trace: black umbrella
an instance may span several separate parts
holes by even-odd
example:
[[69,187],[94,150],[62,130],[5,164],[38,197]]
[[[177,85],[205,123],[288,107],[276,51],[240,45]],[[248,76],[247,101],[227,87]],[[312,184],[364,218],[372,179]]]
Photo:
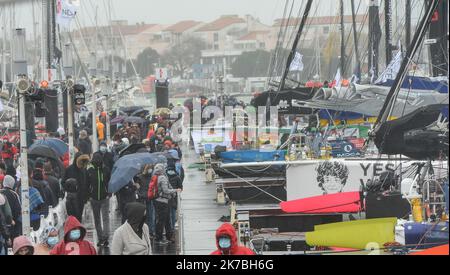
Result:
[[142,109],[138,109],[140,110],[137,110],[130,114],[132,115],[129,116],[140,116],[142,115],[147,116],[150,112],[148,110]]
[[139,117],[132,116],[128,117],[124,119],[124,123],[129,123],[134,124],[132,123],[141,124],[145,123],[146,120],[140,117]]
[[142,110],[143,108],[143,106],[131,106],[127,107],[121,107],[120,110],[121,111],[127,114],[128,115],[130,115],[135,112],[139,110]]
[[131,144],[129,145],[119,152],[119,158],[124,156],[127,155],[136,153],[141,149],[146,149],[145,145],[141,143],[139,144]]
[[43,145],[39,145],[37,146],[33,146],[33,148],[27,153],[31,156],[42,157],[51,158],[49,159],[59,160],[59,158],[57,153],[55,150],[48,146]]

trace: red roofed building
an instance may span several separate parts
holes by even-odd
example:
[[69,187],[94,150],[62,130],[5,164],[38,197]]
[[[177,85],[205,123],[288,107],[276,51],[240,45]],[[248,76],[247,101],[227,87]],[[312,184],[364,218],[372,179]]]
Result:
[[221,50],[232,49],[232,40],[243,35],[247,32],[247,23],[245,19],[241,18],[236,15],[225,15],[214,21],[203,26],[195,31],[195,35],[205,40],[207,44],[208,50]]
[[238,50],[249,51],[254,51],[260,49],[265,50],[269,50],[275,47],[276,40],[272,39],[274,37],[269,29],[264,31],[252,31],[245,35],[234,41],[234,48]]
[[170,41],[171,45],[178,44],[182,41],[183,37],[185,37],[191,34],[196,31],[200,28],[204,26],[205,24],[201,22],[191,20],[187,20],[185,21],[181,21],[164,29],[164,32],[168,33],[170,37]]

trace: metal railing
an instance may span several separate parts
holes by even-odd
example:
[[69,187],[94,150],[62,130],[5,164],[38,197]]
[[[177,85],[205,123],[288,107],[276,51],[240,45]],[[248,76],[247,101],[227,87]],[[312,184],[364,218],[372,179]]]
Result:
[[182,208],[182,201],[181,192],[177,192],[177,214],[178,232],[177,230],[178,238],[178,245],[177,250],[179,255],[184,255],[185,253],[184,231],[184,218]]

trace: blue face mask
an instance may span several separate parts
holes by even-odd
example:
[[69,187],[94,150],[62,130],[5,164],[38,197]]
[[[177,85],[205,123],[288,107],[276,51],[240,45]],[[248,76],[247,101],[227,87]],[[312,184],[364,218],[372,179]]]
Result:
[[75,241],[79,239],[80,239],[81,235],[81,231],[79,229],[75,229],[75,230],[70,231],[69,236],[70,240]]
[[47,243],[50,247],[54,247],[59,241],[59,238],[57,237],[48,237],[47,242]]
[[231,242],[230,238],[224,237],[223,237],[219,239],[219,246],[223,249],[229,249],[231,246]]

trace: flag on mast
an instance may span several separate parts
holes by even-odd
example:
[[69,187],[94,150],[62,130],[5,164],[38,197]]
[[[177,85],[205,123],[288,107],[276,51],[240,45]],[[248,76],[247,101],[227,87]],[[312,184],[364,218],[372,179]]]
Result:
[[304,67],[302,60],[303,56],[298,52],[296,52],[293,61],[291,62],[289,71],[303,71]]
[[62,27],[67,28],[69,27],[71,22],[75,17],[77,13],[77,11],[80,5],[80,0],[57,0],[56,11],[56,23]]
[[336,88],[340,88],[341,86],[341,75],[340,68],[338,68],[334,81],[335,85]]

